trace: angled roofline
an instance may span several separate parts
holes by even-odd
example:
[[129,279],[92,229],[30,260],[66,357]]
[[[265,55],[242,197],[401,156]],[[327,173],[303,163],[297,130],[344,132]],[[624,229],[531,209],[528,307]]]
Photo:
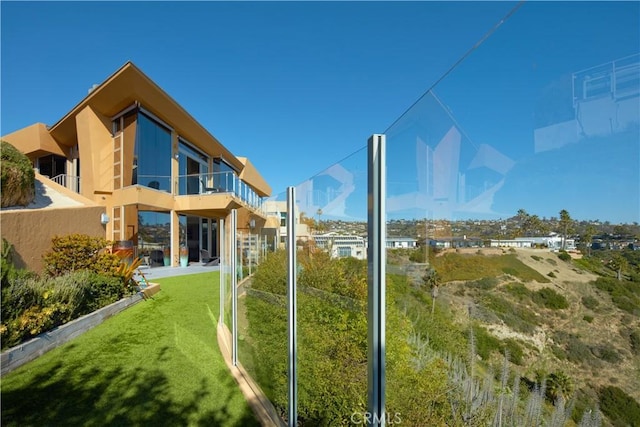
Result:
[[[61,130],[62,126],[86,107],[91,105],[93,101],[97,98],[124,74],[132,71],[136,75],[134,76],[142,79],[155,93],[165,99],[169,105],[177,109],[180,115],[182,120],[188,127],[195,128],[218,147],[227,161],[240,171],[244,167],[243,163],[203,126],[173,98],[141,70],[132,61],[128,61],[108,77],[101,83],[95,87],[65,115],[53,125],[49,128],[49,132],[55,137],[56,132]],[[148,104],[142,101],[142,106],[156,113],[159,106]],[[196,143],[199,141],[191,141],[188,135],[184,135],[191,143]],[[123,93],[124,96],[128,95]]]

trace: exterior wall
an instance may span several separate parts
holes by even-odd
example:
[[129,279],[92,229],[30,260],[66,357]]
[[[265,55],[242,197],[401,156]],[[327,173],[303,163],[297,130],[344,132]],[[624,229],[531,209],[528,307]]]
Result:
[[39,273],[43,271],[42,255],[50,249],[52,236],[80,233],[98,237],[105,237],[105,226],[100,223],[100,215],[105,212],[104,207],[98,206],[81,207],[52,209],[1,211],[0,217],[2,237],[13,245],[13,262],[19,268],[26,268]]
[[113,145],[113,140],[110,129],[111,124],[109,119],[96,113],[91,107],[87,105],[76,117],[76,123],[79,151],[81,159],[80,163],[82,184],[82,194],[86,197],[99,203],[104,202],[95,193],[105,192],[109,194],[113,191],[113,166],[114,162]]
[[[213,158],[221,158],[236,170],[239,178],[252,187],[257,196],[268,196],[272,190],[248,159],[236,157],[161,89],[131,63],[127,63],[93,91],[50,128],[40,123],[28,127],[3,137],[32,159],[51,153],[66,157],[68,175],[75,175],[75,159],[79,157],[82,196],[99,205],[100,213],[105,213],[112,219],[104,227],[99,220],[100,214],[96,216],[102,236],[110,240],[138,240],[138,210],[171,213],[171,265],[178,265],[179,232],[178,215],[189,215],[213,219],[224,218],[234,208],[238,209],[239,227],[243,227],[252,220],[258,234],[267,220],[258,206],[252,205],[253,197],[249,203],[230,193],[178,196],[179,178],[179,136],[207,155],[211,172]],[[114,138],[112,118],[134,106],[146,110],[148,115],[154,116],[171,128],[171,158],[152,156],[153,161],[170,161],[171,184],[167,193],[142,186],[132,186],[135,142],[139,123],[135,120],[128,121],[126,113],[122,120],[121,131]],[[97,233],[80,215],[67,220],[65,225],[73,225],[73,232],[86,232],[84,227]],[[58,218],[53,214],[42,214],[51,216],[51,223],[45,226],[63,233],[66,228],[57,226]],[[308,236],[308,230],[301,226],[301,233]],[[46,241],[47,249],[51,239],[47,237]],[[24,210],[17,215],[27,214]]]
[[523,248],[528,248],[532,247],[532,241],[526,240],[490,240],[490,247],[502,247]]
[[65,151],[49,134],[46,127],[43,123],[37,123],[9,134],[2,137],[2,139],[10,143],[28,156],[33,161],[41,153],[45,152],[65,156],[67,155]]

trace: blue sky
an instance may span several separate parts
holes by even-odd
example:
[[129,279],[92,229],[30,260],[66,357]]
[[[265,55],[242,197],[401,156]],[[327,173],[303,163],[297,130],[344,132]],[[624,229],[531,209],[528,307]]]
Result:
[[[84,97],[92,84],[101,82],[129,59],[135,63],[235,154],[249,157],[277,193],[297,184],[364,146],[370,134],[384,132],[453,64],[517,4],[510,2],[123,2],[1,2],[1,135],[36,122],[52,124]],[[464,133],[462,147],[488,144],[519,165],[534,161],[535,145],[533,135],[539,116],[573,114],[573,106],[557,106],[566,94],[566,82],[573,72],[640,51],[639,3],[553,2],[527,3],[434,90]],[[631,201],[623,206],[609,206],[597,215],[602,219],[633,221],[639,220],[637,162],[628,165],[622,197]],[[415,134],[401,147],[397,125],[388,130],[392,152],[404,172],[423,167],[416,157]],[[565,208],[583,218],[591,213],[588,199],[576,207],[554,203],[539,211],[536,205],[500,205],[497,195],[491,213],[496,217],[522,207],[541,216],[550,216]],[[431,127],[428,144],[434,149],[440,138]],[[422,100],[406,117],[418,114],[427,101]],[[534,198],[548,193],[550,184],[542,184]],[[429,104],[426,113],[438,117],[437,106]],[[638,147],[627,141],[632,160]],[[416,174],[406,178],[418,187]],[[467,172],[468,181],[477,172]],[[585,158],[585,165],[596,159]]]
[[[429,87],[441,74],[513,5],[508,4],[414,3],[351,3],[329,2],[240,3],[214,2],[180,3],[119,2],[115,3],[82,2],[46,3],[1,2],[2,21],[2,135],[37,121],[52,124],[84,97],[92,83],[99,83],[130,59],[236,154],[249,156],[275,190],[282,191],[365,145],[370,133],[381,132]],[[295,156],[299,161],[287,164]]]

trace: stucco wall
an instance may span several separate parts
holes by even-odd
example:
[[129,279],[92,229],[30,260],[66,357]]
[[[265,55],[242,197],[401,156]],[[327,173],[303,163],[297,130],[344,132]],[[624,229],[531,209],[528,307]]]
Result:
[[38,272],[43,271],[42,255],[50,249],[52,236],[79,233],[100,237],[105,237],[105,226],[100,223],[100,215],[105,212],[105,208],[100,206],[83,207],[31,210],[1,211],[0,216],[0,235],[13,245],[13,262],[19,268],[26,268]]

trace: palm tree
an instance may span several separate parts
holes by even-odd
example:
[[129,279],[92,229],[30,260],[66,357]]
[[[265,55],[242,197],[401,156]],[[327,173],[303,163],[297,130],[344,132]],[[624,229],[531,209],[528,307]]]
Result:
[[560,226],[562,230],[563,236],[562,246],[562,250],[566,250],[566,242],[567,236],[570,230],[573,220],[570,216],[569,212],[564,209],[559,212],[560,216]]
[[322,209],[320,208],[318,208],[316,212],[318,220],[317,221],[317,230],[320,231],[322,227],[321,226],[321,217],[323,213]]
[[425,273],[422,279],[424,285],[430,289],[432,298],[432,317],[435,309],[435,302],[439,292],[440,279],[438,274],[434,268],[428,268]]

